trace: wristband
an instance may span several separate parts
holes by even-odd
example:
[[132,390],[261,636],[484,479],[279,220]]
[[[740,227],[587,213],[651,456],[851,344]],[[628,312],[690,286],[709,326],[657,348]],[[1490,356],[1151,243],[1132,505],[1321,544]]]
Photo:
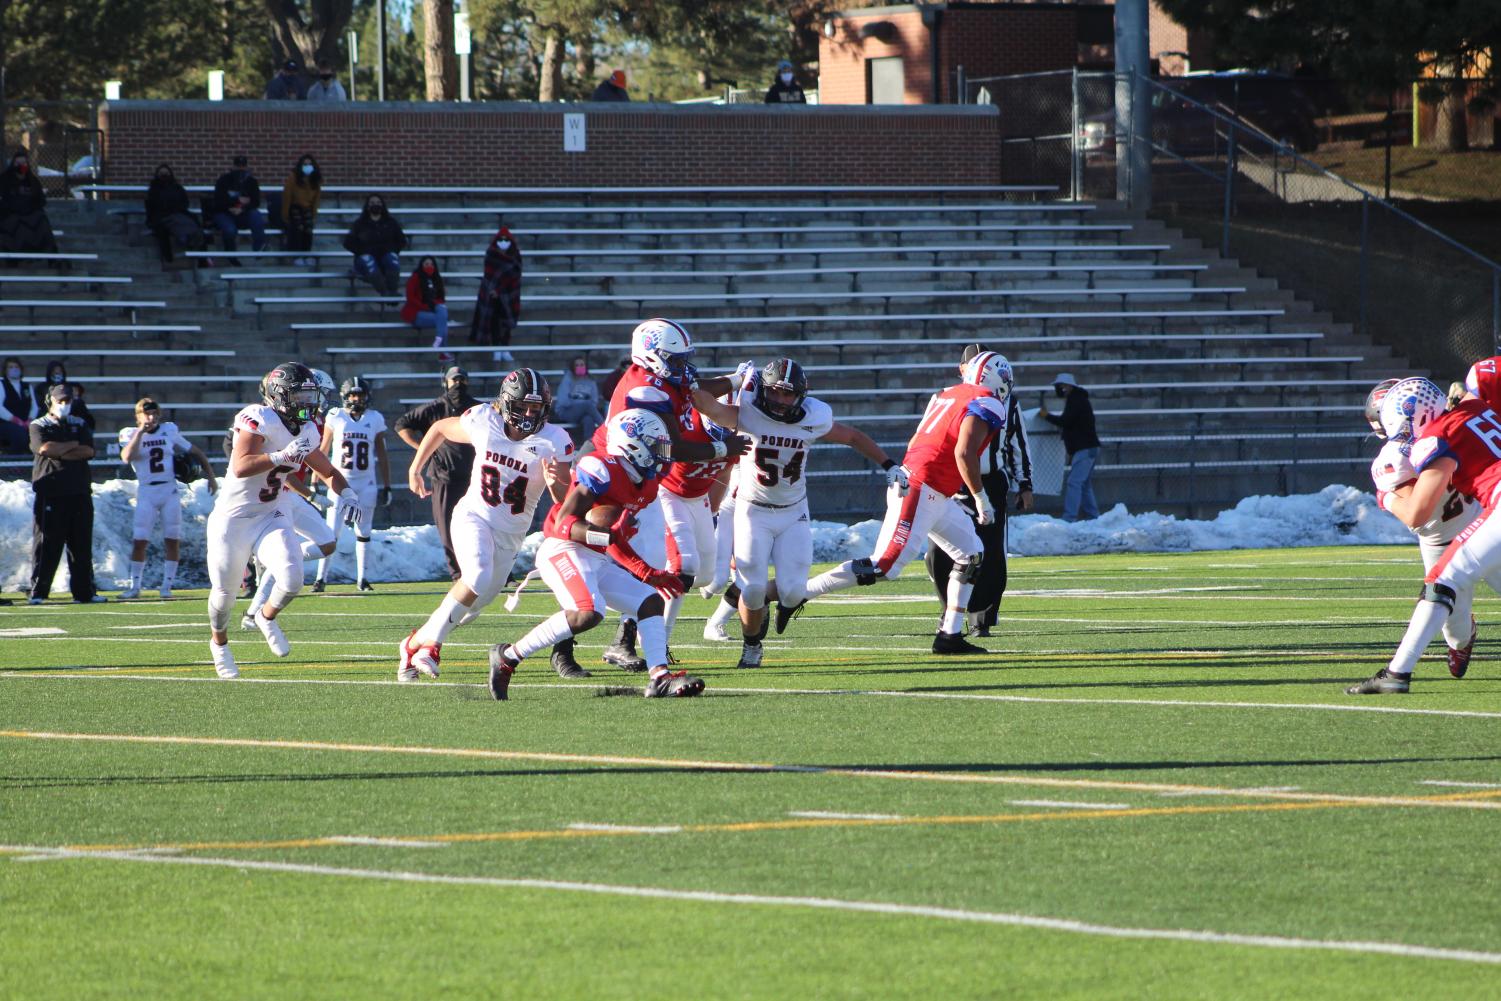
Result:
[[897,465],[895,461],[888,458],[881,463],[881,467],[883,471],[888,471]]
[[727,455],[727,446],[725,442],[721,441],[716,441],[712,443],[713,449],[713,459],[724,459]]
[[557,529],[563,538],[572,541],[572,528],[579,520],[575,515],[565,515],[558,520],[557,525]]
[[610,544],[611,536],[609,532],[596,529],[590,529],[586,531],[585,539],[585,543],[590,546],[602,548],[606,547]]

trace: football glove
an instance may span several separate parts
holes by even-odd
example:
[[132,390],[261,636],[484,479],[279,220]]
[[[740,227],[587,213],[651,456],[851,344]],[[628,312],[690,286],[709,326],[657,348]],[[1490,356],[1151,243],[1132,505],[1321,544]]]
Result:
[[901,464],[895,464],[886,470],[889,491],[893,489],[898,497],[905,497],[910,489],[910,482],[908,472]]
[[993,505],[988,497],[983,492],[976,498],[977,508],[976,522],[982,526],[989,525],[996,522],[996,513]]
[[683,593],[683,582],[678,574],[662,570],[653,570],[647,576],[643,582],[656,589],[665,600],[670,600],[679,596]]
[[732,434],[725,439],[724,444],[726,448],[726,457],[736,457],[750,450],[754,439],[744,435]]
[[382,487],[379,489],[377,502],[380,507],[385,508],[390,506],[393,498],[392,489],[389,487]]
[[295,467],[301,465],[306,456],[312,451],[312,444],[298,436],[282,449],[269,453],[269,456],[277,466],[290,466]]
[[757,370],[754,361],[750,360],[746,360],[739,364],[732,378],[732,392],[737,391],[745,385],[747,379]]
[[349,487],[339,493],[339,499],[346,504],[343,520],[344,524],[352,527],[358,522],[360,511],[360,501],[358,493]]

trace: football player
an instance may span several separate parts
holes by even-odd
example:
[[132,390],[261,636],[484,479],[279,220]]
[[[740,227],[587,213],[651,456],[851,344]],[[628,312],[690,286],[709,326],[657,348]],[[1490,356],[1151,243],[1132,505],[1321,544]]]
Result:
[[[662,417],[672,438],[671,460],[691,463],[736,458],[747,448],[748,440],[737,435],[715,442],[685,440],[683,433],[696,426],[691,391],[696,387],[714,397],[729,393],[738,380],[726,376],[698,380],[690,334],[682,325],[669,319],[651,318],[634,328],[631,340],[631,361],[612,394],[606,421],[595,432],[592,440],[595,452],[605,452],[608,418],[631,408],[646,409]],[[618,634],[602,655],[604,661],[629,671],[645,671],[647,664],[635,651],[636,622],[627,614],[623,614]],[[639,514],[638,529],[643,558],[655,566],[665,565],[663,516],[659,507],[652,504]]]
[[[808,582],[809,599],[837,590],[896,578],[918,551],[924,539],[943,548],[954,564],[949,577],[946,606],[931,648],[935,654],[977,654],[986,650],[966,640],[962,633],[968,603],[985,549],[974,527],[992,523],[997,515],[980,478],[979,454],[1005,427],[1012,372],[1005,357],[987,350],[964,364],[961,382],[934,395],[909,442],[903,464],[910,487],[895,479],[888,491],[886,515],[872,556],[846,562]],[[978,508],[973,519],[953,497],[967,486]],[[798,610],[784,605],[778,612],[778,628]]]
[[[362,592],[374,590],[366,578],[367,553],[376,505],[386,507],[391,503],[390,470],[385,438],[386,423],[381,413],[370,408],[370,384],[360,376],[345,380],[339,391],[343,406],[331,408],[324,420],[321,449],[341,471],[360,498],[360,505],[352,512],[346,511],[343,503],[336,500],[327,510],[327,523],[334,535],[335,549],[343,522],[348,521],[354,526],[357,589]],[[325,588],[331,555],[320,560],[312,591],[322,593]],[[378,468],[380,485],[377,491],[376,481]]]
[[706,641],[731,642],[732,638],[725,629],[729,622],[738,617],[739,590],[731,583],[734,530],[734,514],[737,508],[738,463],[731,463],[710,497],[712,501],[716,492],[720,498],[716,509],[715,530],[715,562],[713,576],[708,585],[700,589],[701,596],[707,600],[721,593],[721,599],[706,621],[703,634]]
[[174,467],[175,456],[187,455],[202,468],[210,494],[217,491],[218,483],[204,451],[183,439],[175,423],[160,421],[161,409],[154,399],[145,396],[135,406],[135,426],[122,429],[119,435],[122,461],[132,466],[138,481],[130,563],[130,586],[118,596],[127,600],[141,596],[144,578],[144,562],[149,539],[158,517],[162,522],[164,558],[163,576],[158,595],[163,599],[170,598],[180,555],[181,507]]
[[309,368],[291,361],[272,370],[263,381],[263,404],[246,406],[234,417],[234,440],[229,467],[207,523],[207,560],[211,587],[208,606],[212,635],[210,649],[217,675],[222,678],[238,678],[238,670],[228,645],[227,630],[238,584],[248,557],[254,553],[278,582],[266,603],[257,613],[254,620],[275,656],[286,657],[290,648],[277,619],[303,585],[303,556],[283,498],[283,480],[306,462],[334,493],[358,501],[343,477],[317,449],[319,436],[312,422],[322,396]]
[[[737,461],[727,456],[703,462],[672,462],[665,469],[658,498],[666,526],[666,569],[681,576],[685,592],[693,586],[708,586],[718,557],[713,494],[726,467]],[[710,443],[727,441],[734,433],[695,410],[692,415],[692,426],[683,428],[682,438],[686,441]],[[665,617],[669,644],[682,603],[683,594],[668,601]]]
[[691,697],[703,692],[703,680],[668,668],[664,617],[665,601],[682,593],[680,576],[648,564],[631,546],[635,517],[656,499],[661,472],[674,446],[669,423],[655,412],[629,408],[607,419],[605,447],[575,463],[570,489],[562,502],[550,511],[544,523],[544,539],[535,557],[538,569],[562,608],[513,644],[498,644],[490,649],[489,689],[494,699],[506,700],[511,677],[523,659],[541,649],[591,629],[599,623],[607,606],[634,616],[649,667],[645,697]]
[[734,563],[744,647],[737,667],[752,668],[762,666],[762,644],[769,622],[766,613],[771,566],[776,568],[775,596],[781,624],[804,603],[813,553],[806,476],[809,449],[817,440],[847,445],[888,472],[889,483],[906,485],[906,474],[866,433],[835,421],[828,405],[808,395],[807,380],[799,363],[782,357],[747,375],[738,406],[725,406],[699,392],[698,405],[713,420],[750,436],[753,445],[739,460],[739,482],[734,529]]
[[[409,486],[420,499],[432,494],[422,471],[430,456],[446,442],[473,445],[475,457],[468,489],[455,507],[450,532],[461,576],[423,626],[412,631],[399,647],[398,681],[417,681],[419,675],[438,677],[442,643],[454,627],[473,621],[505,586],[519,548],[524,541],[545,488],[555,504],[565,497],[573,451],[572,439],[564,429],[547,421],[553,399],[547,381],[533,369],[519,369],[506,375],[496,400],[471,407],[459,416],[438,420],[428,428],[409,467]],[[569,656],[564,667],[555,655],[554,665],[563,677],[589,677]]]
[[1423,591],[1402,640],[1389,664],[1370,678],[1345,690],[1350,694],[1388,694],[1409,692],[1412,671],[1426,647],[1451,619],[1463,591],[1471,591],[1479,581],[1501,570],[1501,519],[1492,518],[1501,489],[1501,419],[1487,403],[1469,392],[1448,412],[1444,391],[1425,378],[1404,379],[1389,389],[1380,403],[1380,425],[1390,443],[1408,443],[1412,477],[1389,491],[1378,491],[1378,503],[1414,530],[1441,516],[1439,508],[1451,489],[1480,501],[1481,513],[1452,538],[1437,561],[1427,570]]

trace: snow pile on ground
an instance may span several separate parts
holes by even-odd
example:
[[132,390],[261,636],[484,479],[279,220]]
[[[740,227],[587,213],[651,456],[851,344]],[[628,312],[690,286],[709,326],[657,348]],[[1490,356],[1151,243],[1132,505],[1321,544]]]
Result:
[[[1252,496],[1209,521],[1186,520],[1151,512],[1133,515],[1119,504],[1092,521],[1070,524],[1046,515],[1019,515],[1010,520],[1008,551],[1023,556],[1070,555],[1110,552],[1162,552],[1310,546],[1413,543],[1413,537],[1395,518],[1376,507],[1373,496],[1349,486],[1330,486],[1315,494],[1286,497]],[[127,584],[136,485],[133,480],[111,480],[95,487],[94,560],[99,587],[107,592]],[[367,569],[372,582],[446,579],[445,558],[433,525],[393,527],[374,532]],[[29,587],[33,495],[28,481],[0,481],[0,587],[11,591]],[[202,481],[182,490],[184,522],[179,582],[182,587],[205,587],[205,523],[213,501]],[[852,524],[813,522],[814,561],[837,561],[871,554],[881,524],[876,519]],[[353,570],[353,534],[345,530],[330,574],[333,580],[349,579]],[[162,557],[159,529],[148,550],[147,586],[156,586]],[[540,532],[528,537],[517,560],[517,573],[532,569]],[[52,590],[66,592],[66,560]]]

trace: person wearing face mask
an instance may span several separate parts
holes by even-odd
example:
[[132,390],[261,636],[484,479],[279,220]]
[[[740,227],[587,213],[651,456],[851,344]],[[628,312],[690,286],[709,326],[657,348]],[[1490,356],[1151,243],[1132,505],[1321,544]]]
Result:
[[1092,473],[1101,444],[1097,434],[1094,414],[1087,391],[1077,384],[1071,373],[1058,374],[1053,386],[1055,395],[1066,400],[1061,415],[1050,414],[1044,398],[1038,415],[1061,429],[1063,442],[1068,458],[1068,471],[1064,489],[1063,520],[1070,522],[1097,518],[1099,511],[1092,485]]
[[310,102],[342,102],[348,100],[345,90],[336,78],[329,60],[321,58],[316,62],[318,80],[311,84],[307,90],[305,99]]
[[232,253],[237,249],[237,234],[240,229],[251,229],[254,251],[262,251],[265,246],[266,216],[260,209],[262,199],[258,181],[250,171],[247,156],[240,155],[233,158],[233,167],[217,179],[212,199],[213,222],[220,232],[225,250]]
[[407,244],[407,239],[398,221],[388,212],[383,197],[372,195],[367,198],[362,214],[355,220],[343,241],[343,247],[354,255],[353,270],[355,276],[367,282],[380,296],[394,295],[400,287],[400,254]]
[[304,98],[304,87],[300,72],[300,67],[296,60],[288,59],[277,74],[273,76],[265,88],[264,100],[300,100]]
[[572,359],[560,382],[553,403],[553,411],[557,421],[572,424],[575,441],[587,441],[604,420],[600,408],[601,396],[599,387],[590,376],[586,358],[581,355]]
[[41,183],[32,170],[28,153],[23,149],[16,151],[7,167],[0,174],[0,252],[54,254],[59,250],[45,210],[46,196]]
[[19,358],[9,356],[3,363],[3,379],[0,383],[0,450],[15,453],[27,452],[29,444],[28,424],[39,412],[30,388],[23,380],[24,369]]
[[433,329],[435,334],[432,346],[440,350],[439,361],[451,361],[453,356],[445,350],[448,330],[448,310],[445,300],[445,284],[435,258],[424,256],[407,280],[405,291],[405,301],[399,312],[403,320],[419,329]]
[[33,387],[32,391],[34,407],[37,414],[45,414],[48,406],[48,395],[52,388],[61,385],[67,385],[72,394],[71,415],[81,419],[87,424],[91,431],[95,428],[95,417],[89,410],[83,400],[83,387],[68,380],[65,366],[61,360],[54,359],[47,363],[43,384]]
[[[187,191],[176,179],[172,167],[164,162],[158,166],[144,199],[147,229],[156,237],[163,265],[173,264],[177,259],[177,252],[183,250],[202,250],[205,245],[203,227],[191,213],[191,204]],[[191,264],[191,259],[184,259],[184,263]]]
[[783,59],[777,66],[777,79],[766,93],[764,104],[806,104],[807,100],[804,91],[795,79],[792,62]]
[[72,412],[73,392],[65,383],[57,383],[47,391],[47,413],[29,424],[29,447],[35,457],[32,479],[35,494],[30,604],[41,604],[48,598],[63,551],[67,550],[71,593],[76,603],[93,603],[108,600],[96,593],[92,564],[93,510],[89,461],[95,454],[93,434],[90,426]]
[[[451,580],[460,580],[461,571],[451,543],[450,526],[454,508],[468,489],[475,452],[472,446],[447,442],[433,452],[426,471],[432,481],[431,499],[434,522],[443,546]],[[443,375],[443,393],[436,399],[411,410],[397,418],[393,428],[399,437],[414,449],[418,449],[429,428],[440,420],[458,416],[481,401],[470,394],[468,373],[461,366],[453,365]]]
[[[309,153],[304,153],[294,166],[284,182],[280,208],[284,241],[288,250],[306,252],[312,249],[314,225],[321,201],[323,179],[316,159]],[[311,257],[296,257],[293,262],[300,266],[315,266],[318,259]]]
[[492,237],[486,249],[483,274],[471,320],[470,342],[475,344],[497,346],[492,358],[498,361],[512,361],[512,356],[507,349],[521,310],[522,250],[503,220],[498,230]]

